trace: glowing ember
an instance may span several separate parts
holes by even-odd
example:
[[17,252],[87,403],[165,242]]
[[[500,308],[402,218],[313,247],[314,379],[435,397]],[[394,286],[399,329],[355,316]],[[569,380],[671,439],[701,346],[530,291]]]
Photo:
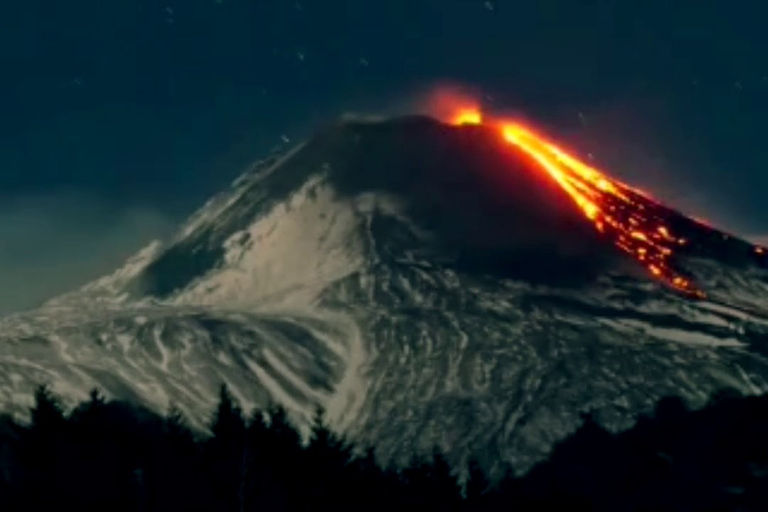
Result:
[[[649,271],[652,275],[677,291],[692,297],[702,298],[706,296],[691,280],[676,270],[671,260],[676,248],[687,243],[685,239],[674,235],[663,219],[646,207],[648,201],[653,201],[647,194],[612,179],[568,154],[550,142],[520,124],[510,123],[499,123],[499,128],[504,139],[518,148],[542,167],[550,176],[572,199],[598,231],[611,239],[614,245],[631,256]],[[454,124],[461,124],[468,119],[478,123],[483,119],[479,113],[467,116],[462,112],[454,118]]]

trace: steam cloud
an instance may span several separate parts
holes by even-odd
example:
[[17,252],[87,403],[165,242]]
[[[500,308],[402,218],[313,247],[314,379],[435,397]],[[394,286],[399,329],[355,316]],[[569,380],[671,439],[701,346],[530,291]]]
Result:
[[0,315],[33,307],[56,295],[70,290],[113,270],[132,254],[153,239],[163,237],[170,233],[174,223],[158,211],[140,206],[117,208],[106,201],[80,192],[67,191],[44,195],[6,198],[0,202]]

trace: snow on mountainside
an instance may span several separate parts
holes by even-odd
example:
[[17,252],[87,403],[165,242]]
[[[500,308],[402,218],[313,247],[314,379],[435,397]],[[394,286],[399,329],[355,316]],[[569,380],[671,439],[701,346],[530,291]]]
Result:
[[703,285],[714,291],[711,300],[689,301],[662,288],[601,240],[556,187],[482,127],[450,127],[425,118],[405,118],[382,123],[347,123],[327,128],[305,144],[256,166],[195,214],[170,241],[149,246],[116,272],[33,311],[0,319],[0,407],[22,415],[35,385],[46,382],[72,403],[94,387],[161,411],[176,403],[199,428],[207,422],[220,383],[226,382],[248,410],[276,399],[301,420],[318,404],[326,406],[335,425],[361,441],[374,443],[383,459],[405,461],[413,452],[441,445],[458,464],[473,456],[490,466],[509,460],[521,471],[546,456],[549,449],[578,425],[580,413],[592,410],[611,429],[625,428],[663,396],[678,395],[697,406],[722,387],[758,394],[768,390],[768,301],[768,271],[714,250],[688,262]]

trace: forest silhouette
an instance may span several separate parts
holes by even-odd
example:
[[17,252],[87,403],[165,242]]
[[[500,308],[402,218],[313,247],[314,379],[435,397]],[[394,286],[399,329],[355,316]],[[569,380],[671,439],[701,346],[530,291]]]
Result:
[[44,386],[37,389],[29,423],[20,424],[8,416],[0,416],[0,511],[226,511],[393,510],[591,510],[620,511],[681,510],[768,510],[768,398],[719,394],[703,409],[691,412],[678,398],[660,401],[653,415],[642,417],[634,428],[619,434],[608,433],[588,414],[578,431],[557,445],[550,457],[525,475],[516,477],[510,467],[506,477],[491,482],[475,461],[468,466],[468,477],[461,482],[440,451],[405,468],[381,468],[372,448],[355,447],[326,427],[321,410],[316,416],[308,441],[304,443],[283,409],[274,406],[247,416],[224,386],[206,436],[192,431],[174,407],[164,417],[124,402],[107,400],[97,391],[70,412],[64,411],[58,399]]

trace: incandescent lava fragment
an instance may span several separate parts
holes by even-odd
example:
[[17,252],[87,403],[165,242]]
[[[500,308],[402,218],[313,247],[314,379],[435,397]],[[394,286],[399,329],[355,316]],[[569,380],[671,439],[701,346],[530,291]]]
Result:
[[[693,283],[691,279],[677,269],[672,260],[676,249],[688,243],[683,237],[675,236],[662,216],[655,213],[662,207],[645,194],[613,179],[568,154],[546,139],[520,124],[512,123],[497,123],[504,140],[515,146],[537,163],[570,197],[599,232],[610,239],[615,246],[630,255],[654,276],[678,292],[693,298],[703,298],[707,295]],[[460,111],[454,118],[454,124],[480,124],[483,118],[478,111]]]

